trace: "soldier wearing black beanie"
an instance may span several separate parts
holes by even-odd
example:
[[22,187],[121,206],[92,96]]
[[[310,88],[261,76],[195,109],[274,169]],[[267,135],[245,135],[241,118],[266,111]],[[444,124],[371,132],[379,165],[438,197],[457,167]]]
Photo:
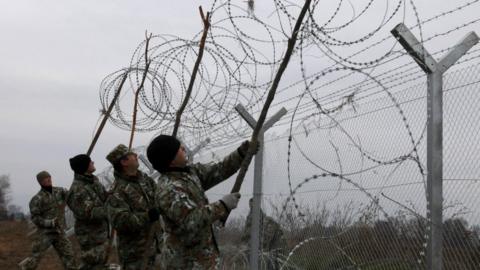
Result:
[[106,204],[108,193],[97,177],[93,173],[95,169],[94,163],[88,155],[83,154],[79,154],[69,160],[71,168],[75,172],[73,181],[67,197],[67,204],[74,214],[75,220],[74,229],[76,237],[80,246],[80,251],[81,267],[78,269],[104,269],[104,258],[106,257],[109,231],[109,227]]
[[164,216],[163,223],[165,230],[163,237],[163,249],[161,253],[161,269],[192,269],[197,266],[202,269],[215,269],[215,263],[219,257],[219,252],[212,228],[213,223],[226,217],[230,211],[236,208],[240,197],[239,193],[227,194],[217,201],[211,203],[204,192],[224,181],[238,171],[241,164],[249,147],[249,142],[245,141],[234,151],[228,155],[220,162],[204,164],[198,163],[186,165],[188,160],[185,149],[175,137],[167,135],[158,135],[149,145],[147,149],[147,157],[154,168],[162,174],[158,177],[155,198],[155,205]]
[[71,168],[75,173],[80,174],[85,174],[85,173],[87,170],[91,161],[90,157],[87,155],[83,154],[79,154],[69,160]]
[[180,141],[173,136],[165,135],[159,135],[150,143],[147,149],[147,157],[154,169],[155,169],[161,173],[165,172],[168,168],[171,162],[175,157],[181,145]]

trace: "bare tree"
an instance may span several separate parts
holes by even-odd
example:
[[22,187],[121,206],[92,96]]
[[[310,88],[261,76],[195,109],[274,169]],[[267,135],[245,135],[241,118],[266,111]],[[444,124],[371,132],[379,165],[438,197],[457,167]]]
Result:
[[24,219],[24,214],[21,207],[17,205],[13,204],[9,204],[7,208],[9,218],[13,220],[22,219]]
[[8,211],[7,207],[9,200],[8,194],[10,193],[10,176],[8,175],[0,175],[0,219],[3,220],[7,218],[8,216]]

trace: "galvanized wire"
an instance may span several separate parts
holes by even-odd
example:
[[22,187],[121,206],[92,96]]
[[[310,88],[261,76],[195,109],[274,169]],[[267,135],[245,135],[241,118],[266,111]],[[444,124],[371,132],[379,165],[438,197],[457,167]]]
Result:
[[[293,58],[271,110],[275,111],[284,105],[288,112],[266,136],[264,211],[280,225],[288,243],[280,248],[282,252],[265,246],[262,251],[263,265],[286,269],[424,269],[428,226],[426,188],[426,78],[417,66],[388,33],[397,23],[404,22],[416,31],[423,46],[433,46],[432,56],[440,57],[452,48],[451,38],[454,34],[478,27],[480,19],[467,15],[470,9],[479,8],[479,1],[462,2],[429,18],[423,18],[414,1],[377,1],[371,0],[351,2],[338,0],[328,9],[322,9],[322,3],[315,1],[301,30]],[[211,139],[200,159],[219,159],[219,149],[233,150],[236,143],[248,137],[251,129],[235,112],[234,107],[241,102],[253,116],[258,115],[285,48],[286,42],[302,1],[276,1],[256,3],[254,12],[232,1],[215,1],[210,9],[212,13],[212,24],[193,94],[182,119],[179,138],[193,148],[207,138]],[[480,50],[477,46],[468,52],[445,77],[444,182],[445,269],[475,269],[480,263],[480,214],[476,208],[480,176],[475,164],[479,147],[475,136],[478,132],[477,115]],[[152,61],[144,90],[140,93],[139,114],[137,130],[154,134],[170,133],[176,112],[184,96],[198,48],[199,33],[189,39],[170,35],[155,35],[150,42],[149,57]],[[132,92],[137,88],[144,69],[144,43],[140,43],[134,52],[128,67],[108,75],[101,84],[100,95],[103,108],[107,108],[123,74],[128,71],[128,85],[109,120],[115,125],[128,131],[131,127]],[[221,229],[222,268],[227,269],[248,269],[248,247],[235,245],[238,232],[244,230],[239,222],[231,235]],[[433,24],[449,22],[441,31],[425,31]],[[247,187],[243,194],[247,197],[252,194]],[[463,18],[452,23],[452,16]],[[264,238],[269,233],[262,227]],[[214,197],[223,193],[210,193]]]

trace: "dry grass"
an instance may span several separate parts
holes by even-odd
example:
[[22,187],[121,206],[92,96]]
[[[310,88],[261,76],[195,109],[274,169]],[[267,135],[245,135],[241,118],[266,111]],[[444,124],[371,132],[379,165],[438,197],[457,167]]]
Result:
[[[0,221],[0,270],[9,270],[18,269],[18,263],[31,254],[31,247],[32,237],[26,237],[30,230],[26,221]],[[44,256],[41,261],[37,270],[59,270],[63,269],[61,262],[54,249],[50,249]],[[79,248],[75,237],[70,237],[74,248],[74,253],[77,257],[77,261],[79,261]],[[111,260],[117,262],[116,257]]]
[[[2,221],[0,224],[0,269],[18,269],[18,263],[30,254],[31,250],[31,237],[27,237],[29,230],[27,222],[11,221]],[[61,262],[55,251],[51,249],[45,254],[40,263],[38,270],[57,270],[63,269]],[[74,245],[76,245],[75,241]]]

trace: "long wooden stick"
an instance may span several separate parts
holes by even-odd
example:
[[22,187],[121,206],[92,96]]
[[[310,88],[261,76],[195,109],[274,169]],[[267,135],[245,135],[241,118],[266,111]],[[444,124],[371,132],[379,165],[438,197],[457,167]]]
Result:
[[[143,88],[143,86],[150,63],[148,60],[147,56],[148,48],[149,41],[152,35],[150,33],[150,36],[147,36],[145,55],[146,66],[145,69],[142,79],[141,84],[137,90],[136,93],[134,105],[134,109],[132,129],[131,137],[130,138],[129,149],[131,149],[135,127],[136,117],[136,110],[138,102],[138,95],[139,91]],[[106,250],[105,258],[104,259],[104,263],[107,263],[112,249],[113,243],[116,233],[114,229],[112,229]],[[109,115],[115,101],[118,97],[120,90],[122,87],[127,77],[128,73],[127,71],[124,77],[118,90],[109,108],[109,111],[107,115]],[[104,122],[101,123],[104,124]]]
[[115,238],[116,232],[113,228],[110,233],[109,239],[107,245],[105,253],[104,262],[104,264],[107,264],[110,257],[110,254],[112,251],[113,242]]
[[131,150],[135,131],[136,121],[138,103],[138,99],[140,91],[143,89],[145,80],[148,73],[149,67],[151,63],[151,60],[148,60],[148,52],[149,42],[153,34],[147,35],[147,31],[145,34],[146,38],[145,53],[145,67],[141,82],[135,93],[135,97],[134,104],[132,122],[132,126],[129,144],[129,150]]
[[[126,70],[111,102],[106,112],[105,113],[101,123],[98,128],[94,137],[87,151],[87,155],[91,154],[96,143],[109,117],[118,98],[129,73],[129,70]],[[115,230],[112,229],[109,240],[107,245],[104,260],[105,265],[108,261],[111,251],[113,243],[113,240],[115,236]]]
[[205,45],[206,40],[209,28],[210,28],[210,23],[209,19],[210,15],[208,11],[205,18],[202,7],[200,5],[199,9],[202,21],[204,25],[203,33],[199,45],[199,50],[197,58],[192,71],[192,75],[187,90],[186,95],[181,105],[176,114],[176,118],[173,131],[172,136],[176,137],[180,123],[182,115],[187,105],[191,95],[195,79],[198,72],[198,69],[203,56]]
[[[272,85],[269,91],[264,105],[256,125],[253,132],[250,142],[249,148],[243,160],[238,174],[234,185],[231,191],[231,193],[239,192],[250,163],[257,148],[258,140],[258,135],[263,126],[270,106],[273,101],[277,89],[280,81],[285,70],[288,64],[294,48],[297,38],[298,33],[306,13],[312,0],[306,0],[297,20],[293,30],[292,36],[288,39],[288,46],[281,64],[272,83]],[[227,216],[224,221],[229,217]]]
[[[176,114],[176,119],[172,135],[174,138],[177,134],[182,115],[190,98],[192,92],[193,86],[203,54],[207,35],[208,31],[210,27],[210,23],[209,19],[210,15],[208,11],[205,17],[202,7],[200,5],[199,9],[200,15],[203,22],[204,28],[200,42],[198,55],[193,69],[192,74],[186,94],[181,106]],[[147,269],[148,263],[148,258],[152,255],[149,251],[150,247],[153,242],[155,234],[159,227],[158,221],[151,225],[147,237],[147,241],[145,247],[146,251],[142,260],[142,265],[141,269],[143,270]]]
[[101,133],[102,132],[107,120],[110,116],[112,110],[119,96],[125,82],[128,76],[129,70],[127,70],[123,76],[122,80],[117,90],[116,91],[114,96],[106,112],[105,113],[101,123],[98,128],[94,137],[87,151],[87,155],[91,154]]

